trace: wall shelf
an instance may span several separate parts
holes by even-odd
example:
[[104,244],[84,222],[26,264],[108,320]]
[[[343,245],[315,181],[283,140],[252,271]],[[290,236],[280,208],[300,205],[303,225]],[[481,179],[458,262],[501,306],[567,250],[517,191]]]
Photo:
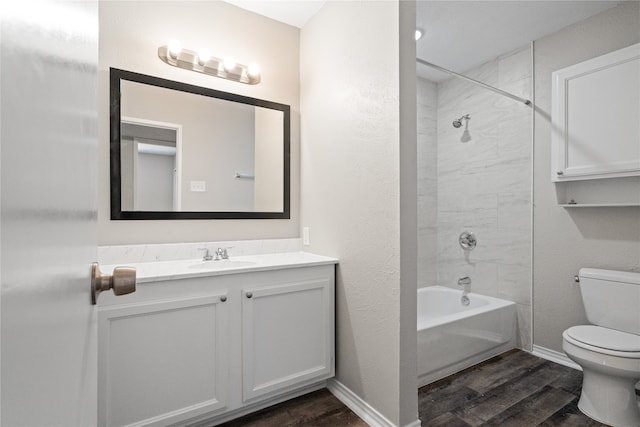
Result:
[[588,204],[580,204],[576,203],[572,204],[570,203],[566,203],[568,204],[560,204],[559,206],[566,208],[582,208],[605,207],[640,207],[640,204],[630,204],[632,203],[626,204],[596,204],[592,203]]
[[558,205],[565,207],[627,207],[640,206],[640,176],[628,177],[596,179],[555,183],[557,199]]

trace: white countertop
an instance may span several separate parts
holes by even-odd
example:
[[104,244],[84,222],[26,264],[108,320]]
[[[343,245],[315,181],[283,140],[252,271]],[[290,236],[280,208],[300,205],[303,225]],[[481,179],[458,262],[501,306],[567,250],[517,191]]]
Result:
[[103,274],[111,274],[114,268],[124,266],[136,268],[136,282],[141,283],[190,278],[244,273],[311,266],[337,264],[339,259],[303,252],[290,252],[285,253],[239,256],[231,257],[227,260],[212,261],[204,261],[197,259],[135,263],[127,263],[115,265],[105,265],[99,267]]

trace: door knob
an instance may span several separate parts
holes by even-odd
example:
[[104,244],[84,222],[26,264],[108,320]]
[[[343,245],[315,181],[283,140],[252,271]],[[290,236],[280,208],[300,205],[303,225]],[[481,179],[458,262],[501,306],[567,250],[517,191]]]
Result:
[[135,292],[136,288],[136,269],[132,267],[116,267],[114,270],[112,275],[103,275],[100,271],[98,263],[92,263],[91,292],[92,304],[95,305],[100,292],[112,289],[116,296],[123,295]]

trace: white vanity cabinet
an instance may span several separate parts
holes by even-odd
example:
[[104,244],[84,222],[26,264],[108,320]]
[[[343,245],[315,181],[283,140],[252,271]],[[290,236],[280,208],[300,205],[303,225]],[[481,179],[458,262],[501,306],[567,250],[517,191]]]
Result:
[[324,386],[326,380],[334,375],[334,264],[175,279],[139,283],[137,292],[126,296],[100,295],[98,315],[99,339],[99,426],[213,425]]

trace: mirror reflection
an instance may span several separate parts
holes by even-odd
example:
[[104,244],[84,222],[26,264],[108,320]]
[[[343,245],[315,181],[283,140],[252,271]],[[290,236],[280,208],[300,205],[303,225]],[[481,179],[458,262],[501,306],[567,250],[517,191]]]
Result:
[[118,70],[112,69],[112,218],[116,219],[245,218],[288,218],[289,154],[289,110],[288,106]]

